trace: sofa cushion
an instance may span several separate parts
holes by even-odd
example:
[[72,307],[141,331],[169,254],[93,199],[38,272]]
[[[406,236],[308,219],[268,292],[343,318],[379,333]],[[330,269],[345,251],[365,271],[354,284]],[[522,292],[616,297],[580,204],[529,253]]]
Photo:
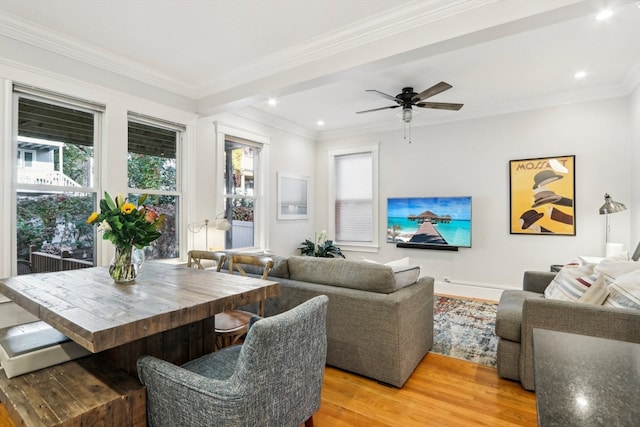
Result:
[[495,329],[496,335],[501,338],[519,343],[521,338],[521,329],[522,315],[524,300],[528,298],[542,298],[542,294],[527,291],[513,290],[505,290],[502,294],[498,305]]
[[392,267],[384,265],[343,259],[334,259],[298,256],[293,256],[288,259],[290,279],[294,280],[368,291],[380,293],[392,293],[403,287],[416,282],[419,277],[420,267],[395,267],[396,271]]

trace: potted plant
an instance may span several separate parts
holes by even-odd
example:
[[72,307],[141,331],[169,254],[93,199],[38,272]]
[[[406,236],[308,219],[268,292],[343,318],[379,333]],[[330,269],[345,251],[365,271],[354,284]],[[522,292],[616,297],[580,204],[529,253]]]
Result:
[[340,257],[345,258],[339,247],[334,244],[332,240],[326,239],[326,231],[323,230],[320,235],[314,234],[315,241],[313,241],[306,239],[299,248],[301,255],[328,258],[333,258]]

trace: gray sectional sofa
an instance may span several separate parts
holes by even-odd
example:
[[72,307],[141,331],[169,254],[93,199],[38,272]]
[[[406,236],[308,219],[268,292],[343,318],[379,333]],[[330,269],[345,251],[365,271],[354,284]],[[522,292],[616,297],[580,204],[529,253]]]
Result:
[[[281,293],[278,297],[267,300],[265,304],[265,316],[274,315],[288,310],[317,295],[327,295],[329,299],[327,318],[327,364],[401,388],[415,368],[432,346],[433,338],[434,279],[430,277],[419,277],[419,267],[394,267],[361,261],[296,256],[286,257],[270,255],[275,263],[269,277],[281,283]],[[258,269],[250,272],[256,275],[262,274]]]
[[544,298],[544,292],[557,273],[528,271],[524,273],[523,290],[508,290],[503,292],[498,307],[495,330],[498,337],[497,360],[497,369],[500,377],[519,381],[526,390],[535,390],[533,352],[533,329],[538,328],[638,343],[640,343],[640,311],[637,310],[594,305]]

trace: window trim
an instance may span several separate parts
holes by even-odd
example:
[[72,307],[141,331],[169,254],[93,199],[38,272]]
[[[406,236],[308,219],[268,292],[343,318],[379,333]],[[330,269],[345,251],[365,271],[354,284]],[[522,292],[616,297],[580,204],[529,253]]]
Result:
[[335,158],[339,156],[355,154],[370,153],[372,154],[372,216],[373,220],[372,229],[372,242],[364,242],[336,241],[343,251],[376,252],[380,249],[379,240],[379,141],[368,144],[349,147],[333,148],[328,150],[328,175],[329,179],[328,200],[328,230],[330,236],[336,236],[335,211],[336,200],[335,163]]
[[269,227],[270,219],[268,206],[269,194],[269,172],[271,140],[269,136],[256,133],[252,131],[238,128],[214,121],[216,140],[216,163],[215,194],[215,209],[216,215],[224,212],[225,191],[224,166],[224,160],[225,140],[230,139],[242,139],[249,145],[253,144],[260,149],[259,163],[254,171],[255,176],[259,178],[257,188],[254,187],[255,202],[254,213],[254,247],[240,249],[248,251],[268,251],[270,247]]

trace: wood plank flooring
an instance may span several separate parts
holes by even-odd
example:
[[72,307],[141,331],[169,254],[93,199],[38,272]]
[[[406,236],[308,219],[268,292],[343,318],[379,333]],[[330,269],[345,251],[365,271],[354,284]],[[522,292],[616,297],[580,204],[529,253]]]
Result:
[[[321,407],[314,417],[315,427],[359,427],[466,426],[537,426],[535,393],[524,390],[519,383],[498,378],[496,369],[436,354],[428,353],[402,389],[382,385],[373,380],[330,367],[326,368]],[[13,427],[5,408],[0,403],[0,427]]]
[[386,386],[369,379],[330,367],[326,369],[320,410],[314,416],[315,427],[372,427],[383,426],[387,427],[438,426],[537,426],[535,393],[523,389],[519,383],[498,378],[496,369],[428,352],[402,389]]

